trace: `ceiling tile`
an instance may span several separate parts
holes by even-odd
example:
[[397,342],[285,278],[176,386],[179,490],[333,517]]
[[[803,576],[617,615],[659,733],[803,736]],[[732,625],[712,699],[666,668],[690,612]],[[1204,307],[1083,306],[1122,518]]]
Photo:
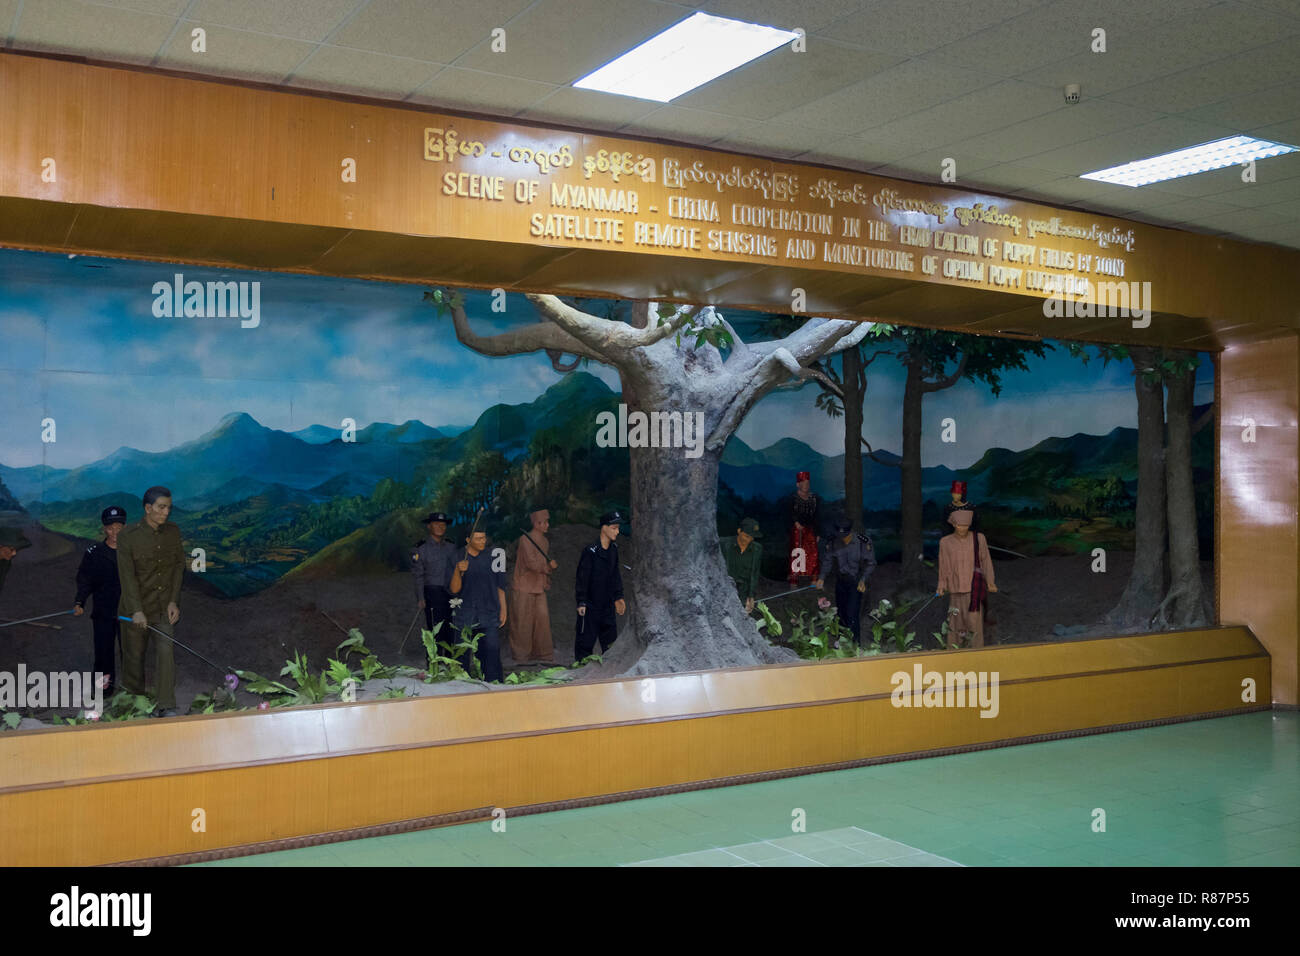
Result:
[[[770,121],[778,123],[789,122],[804,126],[837,131],[841,135],[856,132],[933,107],[964,93],[976,91],[1000,82],[997,76],[974,71],[951,69],[939,70],[923,57],[903,62],[856,82],[850,77],[841,89],[773,117]],[[942,77],[942,83],[935,82],[937,77]]]
[[866,5],[863,0],[801,0],[795,5],[786,0],[704,0],[692,5],[704,12],[719,16],[790,30],[797,27],[812,35],[839,19],[858,12]]
[[780,124],[767,123],[748,125],[712,144],[716,148],[784,159],[791,159],[809,152],[809,145],[824,137],[823,132]]
[[524,36],[515,31],[512,19],[529,6],[530,0],[472,0],[370,0],[331,37],[330,42],[336,45],[450,64],[463,54],[489,37],[492,29],[499,27],[506,29],[506,52],[496,55],[504,58],[512,55],[512,41],[525,42]]
[[1097,137],[1084,142],[1056,148],[1025,158],[1027,164],[1077,175],[1106,168],[1231,135],[1233,131],[1222,127],[1175,117],[1168,117],[1142,126]]
[[186,18],[206,27],[214,24],[242,30],[319,43],[359,5],[355,0],[244,0],[193,0],[186,12]]
[[1262,127],[1300,118],[1300,92],[1297,88],[1297,77],[1269,89],[1255,88],[1248,92],[1230,97],[1208,106],[1201,107],[1183,114],[1188,118],[1219,124],[1245,132],[1250,132]]
[[1268,211],[1288,219],[1295,220],[1300,220],[1300,199],[1276,203],[1268,207]]
[[1300,199],[1300,176],[1295,176],[1288,179],[1272,181],[1263,178],[1252,184],[1245,185],[1241,188],[1215,195],[1215,200],[1241,207],[1269,207]]
[[1095,100],[1074,105],[1066,105],[1063,100],[1052,112],[961,141],[961,149],[993,157],[1001,161],[1010,161],[1117,131],[1149,123],[1161,118],[1161,114],[1134,107]]
[[21,7],[21,0],[0,0],[0,46],[8,40],[10,30]]
[[749,126],[751,121],[730,115],[688,109],[672,105],[665,105],[636,121],[621,128],[618,132],[630,136],[645,136],[662,139],[671,139],[696,144],[709,143]]
[[1080,84],[1081,104],[1142,82],[1153,80],[1203,62],[1199,56],[1177,49],[1169,56],[1152,56],[1150,50],[1140,47],[1113,49],[1105,54],[1086,52],[1058,59],[1049,64],[1016,74],[1016,79],[1048,86],[1059,91],[1063,102],[1064,88],[1067,84]]
[[464,53],[456,62],[457,66],[559,85],[569,85],[683,19],[690,13],[677,5],[656,0],[537,0],[506,26],[507,52],[493,54],[487,37]]
[[190,0],[93,0],[99,5],[122,9],[139,11],[162,16],[169,16],[174,19],[179,17],[184,11]]
[[[296,68],[316,48],[307,42],[229,29],[225,27],[201,24],[191,21],[179,21],[178,28],[158,57],[157,65],[166,68],[270,82],[280,82]],[[191,47],[191,29],[202,26],[206,34],[206,52],[196,54]]]
[[394,99],[404,99],[427,83],[434,74],[442,69],[441,65],[409,58],[388,56],[366,51],[329,46],[319,46],[306,61],[297,67],[289,81],[290,85],[343,91]]
[[1148,192],[1145,188],[1136,188],[1081,180],[1074,176],[1067,176],[1028,187],[1023,190],[1011,190],[1018,195],[1032,195],[1036,200],[1047,202],[1091,202],[1114,209],[1138,210],[1167,205],[1181,201],[1180,197],[1159,193]]
[[865,51],[826,41],[818,41],[805,53],[792,52],[788,46],[781,47],[764,56],[673,100],[673,104],[691,109],[703,109],[763,119],[794,109],[840,89],[848,82],[864,78],[902,62],[903,57]]
[[1291,217],[1264,209],[1244,209],[1239,208],[1225,212],[1221,211],[1193,217],[1187,220],[1191,223],[1210,226],[1236,234],[1257,228],[1282,226],[1292,230],[1300,229],[1300,217]]
[[[612,130],[633,122],[660,108],[662,104],[652,101],[562,86],[549,88],[553,90],[520,113],[518,118],[541,122],[552,122],[570,125],[593,125],[598,128]],[[499,78],[514,85],[527,81]],[[538,87],[544,84],[531,84]]]
[[960,188],[970,180],[978,178],[978,171],[989,168],[998,164],[996,159],[963,152],[958,157],[943,149],[931,149],[883,164],[871,170],[874,175],[895,176],[911,180],[938,183],[942,181],[943,164],[946,159],[955,159],[956,185]]
[[1221,2],[1202,10],[1189,10],[1174,18],[1165,19],[1162,29],[1182,45],[1196,50],[1202,54],[1207,63],[1232,54],[1275,42],[1286,37],[1300,35],[1300,21],[1292,17],[1279,16],[1267,10],[1253,9],[1250,5],[1236,2]]
[[1055,109],[1059,102],[1047,89],[1014,81],[1003,81],[990,87],[960,96],[937,106],[870,129],[866,133],[910,147],[909,152],[916,152],[939,144],[963,142],[967,139]]
[[173,29],[174,18],[81,2],[77,0],[24,0],[13,35],[13,46],[18,49],[67,53],[108,58],[118,62],[139,63],[151,61]]
[[861,144],[855,142],[851,143],[841,140],[808,151],[798,156],[798,162],[814,165],[832,167],[831,173],[839,168],[848,171],[865,172],[883,160],[875,157],[869,158],[863,157],[864,150]]
[[452,67],[447,67],[410,95],[409,101],[438,107],[500,115],[512,115],[536,103],[558,88],[551,85]]
[[1061,178],[1058,172],[1017,164],[1002,163],[978,170],[969,177],[968,181],[984,187],[1004,191],[1041,185]]
[[1294,0],[1241,0],[1241,2],[1252,7],[1295,19],[1300,20],[1300,8]]
[[1207,199],[1196,198],[1182,200],[1147,210],[1148,214],[1161,222],[1173,224],[1194,220],[1203,221],[1208,217],[1242,211],[1237,207]]
[[[834,23],[827,31],[837,39],[875,50],[907,56],[916,56],[977,33],[992,24],[1044,5],[1043,0],[982,0],[978,4],[961,0],[880,0],[862,6],[861,10]],[[972,69],[985,68],[977,64]]]
[[1201,108],[1284,81],[1294,82],[1296,78],[1296,64],[1300,59],[1300,40],[1294,38],[1243,53],[1235,54],[1216,61],[1210,70],[1204,64],[1173,74],[1107,94],[1108,100],[1142,106],[1171,113],[1180,113]]
[[1300,118],[1254,129],[1250,132],[1257,137],[1294,146],[1300,146]]
[[[1018,75],[1063,58],[1089,52],[1092,29],[1098,25],[1087,4],[1055,2],[1036,6],[1028,11],[993,24],[983,24],[986,28],[933,51],[935,56],[945,63],[965,68],[993,71],[1005,76]],[[969,4],[973,12],[980,9],[980,4]]]

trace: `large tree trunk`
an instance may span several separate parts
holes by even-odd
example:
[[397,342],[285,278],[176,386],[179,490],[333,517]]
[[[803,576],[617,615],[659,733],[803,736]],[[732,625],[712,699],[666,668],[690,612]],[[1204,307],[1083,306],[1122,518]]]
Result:
[[[819,377],[813,366],[822,357],[858,345],[870,326],[841,320],[811,319],[779,341],[750,345],[718,314],[678,308],[673,316],[651,326],[652,307],[639,307],[632,324],[601,319],[582,312],[552,296],[530,295],[543,320],[490,336],[476,334],[460,301],[430,292],[425,296],[449,304],[458,340],[483,355],[545,351],[556,370],[571,368],[564,355],[583,356],[619,369],[632,444],[632,413],[680,415],[695,425],[696,415],[703,415],[702,432],[685,447],[630,447],[630,504],[637,544],[637,570],[624,578],[630,620],[599,669],[638,675],[798,660],[792,651],[771,645],[757,630],[757,621],[746,616],[721,556],[715,520],[719,465],[727,441],[756,402],[784,381]],[[726,358],[712,342],[679,343],[676,333],[697,318],[710,336],[725,331],[731,343]]]
[[862,357],[858,347],[845,350],[842,354],[842,382],[845,429],[844,436],[845,458],[844,470],[845,490],[845,510],[856,531],[862,531],[863,497],[862,431],[863,419]]
[[1107,617],[1107,624],[1120,628],[1147,627],[1154,612],[1158,609],[1164,590],[1166,512],[1165,490],[1163,387],[1159,379],[1147,382],[1142,370],[1154,367],[1159,359],[1159,350],[1148,347],[1135,347],[1129,351],[1134,368],[1138,413],[1138,486],[1135,522],[1135,555],[1131,575],[1119,602]]
[[903,406],[902,445],[900,475],[900,522],[901,564],[899,590],[901,594],[922,587],[924,571],[922,560],[923,545],[922,508],[923,504],[921,451],[922,405],[924,395],[922,369],[917,362],[907,362]]
[[1190,369],[1167,378],[1167,435],[1165,453],[1170,570],[1170,588],[1165,600],[1165,623],[1178,627],[1200,626],[1207,622],[1200,565],[1197,519],[1191,459],[1191,420],[1196,369]]
[[[637,675],[745,666],[798,660],[792,651],[771,644],[757,629],[757,619],[747,616],[723,561],[717,529],[717,490],[723,444],[691,459],[683,448],[629,448],[632,528],[636,544],[636,570],[623,572],[629,613],[620,623],[620,636],[604,660],[602,670]],[[632,387],[625,375],[623,396],[629,411],[705,413],[705,434],[713,432],[720,416],[684,377],[667,387],[648,386]],[[767,547],[782,546],[774,537]]]

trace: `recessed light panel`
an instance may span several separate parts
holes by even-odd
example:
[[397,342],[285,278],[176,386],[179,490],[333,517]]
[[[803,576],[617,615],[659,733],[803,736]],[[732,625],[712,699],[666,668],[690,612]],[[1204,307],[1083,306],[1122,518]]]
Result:
[[1296,151],[1298,147],[1242,136],[1235,136],[1082,175],[1081,178],[1134,187],[1186,176]]
[[793,40],[798,34],[761,25],[699,13],[695,14],[643,43],[575,83],[575,87],[663,102],[668,102]]

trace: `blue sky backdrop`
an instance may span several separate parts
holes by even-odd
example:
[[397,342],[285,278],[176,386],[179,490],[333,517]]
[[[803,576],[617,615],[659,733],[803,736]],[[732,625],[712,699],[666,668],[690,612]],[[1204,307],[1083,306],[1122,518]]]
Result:
[[[8,399],[0,405],[0,463],[13,467],[41,464],[67,468],[98,460],[123,445],[147,451],[163,451],[203,434],[229,412],[244,411],[268,427],[291,431],[353,417],[358,425],[418,419],[432,426],[469,425],[491,404],[529,402],[559,378],[544,355],[484,358],[456,342],[449,318],[438,320],[419,286],[0,250],[0,382]],[[1084,365],[1059,350],[1024,373],[1009,373],[997,400],[981,385],[964,383],[925,399],[924,464],[966,467],[993,445],[1020,450],[1048,436],[1097,433],[1137,423],[1132,377],[1127,363]],[[757,449],[792,436],[831,456],[843,452],[842,425],[814,407],[815,388],[769,395],[739,428],[738,437]],[[261,281],[261,325],[242,329],[238,318],[155,318],[153,283],[170,282],[177,272],[187,281]],[[899,450],[903,372],[898,364],[883,359],[872,366],[864,432],[873,447]],[[469,292],[466,300],[477,331],[487,334],[537,319],[523,295],[510,295],[505,314],[491,313],[488,293]],[[1198,375],[1197,402],[1213,399],[1212,367],[1206,359]],[[41,443],[39,422],[48,416],[57,420],[57,443]],[[957,442],[941,443],[938,429],[944,416],[957,420]],[[618,390],[617,374],[592,362],[587,370]]]

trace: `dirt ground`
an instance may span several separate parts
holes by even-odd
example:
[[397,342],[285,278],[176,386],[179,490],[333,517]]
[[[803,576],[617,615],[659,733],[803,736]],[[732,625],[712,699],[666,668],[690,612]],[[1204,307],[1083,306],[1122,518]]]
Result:
[[[386,663],[421,666],[425,659],[418,632],[412,630],[401,655],[397,651],[416,614],[415,592],[409,572],[324,582],[281,582],[253,596],[232,600],[213,596],[187,581],[180,603],[182,615],[174,636],[219,666],[219,672],[177,647],[177,699],[183,713],[195,694],[212,691],[226,670],[237,668],[275,677],[295,650],[306,653],[314,669],[321,669],[345,635],[340,629],[360,628],[369,647]],[[1090,556],[994,560],[999,593],[993,596],[992,642],[1021,643],[1092,635],[1054,633],[1054,628],[1092,626],[1119,600],[1133,555],[1112,552],[1106,574],[1092,574]],[[75,573],[87,542],[29,527],[25,533],[36,545],[18,554],[0,597],[0,620],[16,620],[71,607],[75,592]],[[52,627],[17,626],[0,629],[0,670],[14,671],[20,661],[30,670],[89,670],[93,661],[90,620],[68,616],[48,619]],[[572,580],[580,550],[597,539],[595,530],[577,525],[551,529],[552,555],[559,565],[549,603],[558,664],[573,661],[575,614]],[[891,597],[899,565],[886,562],[875,573],[864,609],[864,633],[869,634],[865,613],[882,597]],[[803,609],[815,609],[819,595],[814,590],[777,600],[769,607],[784,623]],[[930,634],[942,624],[945,601],[936,598],[909,627],[931,647]],[[635,539],[624,535],[619,542],[622,562],[636,569]],[[521,666],[510,657],[508,640],[503,635],[502,658],[506,671]],[[784,582],[763,581],[760,593],[775,594],[786,589]],[[1203,564],[1208,586],[1213,587],[1212,564]],[[623,569],[627,584],[637,572]],[[514,541],[505,543],[512,559]]]

